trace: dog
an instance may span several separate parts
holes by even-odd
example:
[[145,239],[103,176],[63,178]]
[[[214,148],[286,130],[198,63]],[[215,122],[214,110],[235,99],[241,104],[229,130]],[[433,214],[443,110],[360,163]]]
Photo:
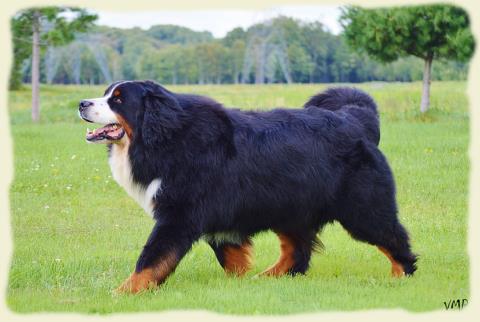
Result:
[[152,81],[123,81],[111,84],[101,98],[81,100],[78,114],[85,121],[103,125],[100,129],[87,130],[86,139],[90,143],[107,143],[109,164],[114,178],[154,219],[154,227],[138,259],[134,272],[117,288],[118,292],[136,293],[158,285],[165,280],[196,241],[202,238],[208,242],[226,273],[241,276],[251,268],[252,236],[261,231],[271,230],[278,235],[281,251],[278,261],[260,275],[273,276],[304,274],[308,269],[312,251],[321,244],[317,235],[327,223],[339,222],[353,238],[376,246],[391,262],[393,276],[411,275],[415,272],[417,256],[412,253],[408,234],[397,217],[394,179],[386,159],[377,147],[380,139],[379,120],[376,104],[368,94],[355,88],[332,88],[311,98],[301,109],[278,109],[262,112],[226,108],[209,97],[175,93]]

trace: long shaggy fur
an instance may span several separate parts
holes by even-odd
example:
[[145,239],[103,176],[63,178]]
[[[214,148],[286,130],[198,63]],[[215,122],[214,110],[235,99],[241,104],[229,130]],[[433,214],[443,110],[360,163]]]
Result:
[[376,105],[372,98],[362,91],[351,88],[330,89],[313,97],[300,109],[276,109],[266,112],[248,112],[225,108],[219,103],[207,97],[173,93],[152,81],[123,84],[121,90],[136,98],[135,103],[116,111],[126,119],[134,131],[129,150],[133,180],[138,184],[145,187],[156,178],[161,178],[161,187],[154,199],[155,227],[137,263],[137,272],[150,266],[164,254],[175,253],[179,261],[194,242],[203,236],[209,241],[222,263],[222,246],[239,245],[260,231],[270,230],[289,236],[295,245],[295,263],[290,274],[303,273],[307,270],[312,250],[318,243],[316,235],[326,223],[337,221],[355,238],[386,249],[405,269],[405,273],[412,274],[415,270],[415,256],[411,252],[407,233],[398,220],[393,176],[386,159],[377,147],[380,137],[379,124]]

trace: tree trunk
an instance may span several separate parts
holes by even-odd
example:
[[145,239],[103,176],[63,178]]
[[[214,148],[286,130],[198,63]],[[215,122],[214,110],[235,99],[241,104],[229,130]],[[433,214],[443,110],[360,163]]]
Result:
[[263,41],[261,43],[257,45],[256,52],[256,64],[255,79],[255,83],[258,84],[264,84],[265,78],[264,71],[265,73],[265,57],[266,43],[267,42]]
[[172,84],[175,85],[177,84],[177,74],[175,66],[172,72]]
[[312,65],[310,66],[309,79],[309,83],[312,84],[314,83],[313,78],[314,78],[314,74],[317,60],[317,55],[313,55],[312,60]]
[[239,80],[240,76],[239,78],[240,72],[239,73],[238,68],[235,68],[234,75],[234,84],[239,84]]
[[432,57],[429,57],[425,59],[425,63],[423,77],[423,87],[422,94],[421,105],[420,109],[421,113],[425,113],[429,108],[430,104],[430,92],[431,74],[431,70],[433,59]]
[[32,98],[32,121],[37,122],[39,121],[40,116],[39,83],[40,79],[39,75],[40,71],[39,65],[40,61],[40,15],[38,11],[35,11],[33,15],[32,32],[33,30],[32,43],[32,70],[31,74]]

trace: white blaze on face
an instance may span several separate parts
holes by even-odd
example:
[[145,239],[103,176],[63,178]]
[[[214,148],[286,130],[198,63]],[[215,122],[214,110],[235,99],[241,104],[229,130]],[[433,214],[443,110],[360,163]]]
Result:
[[86,101],[93,103],[86,109],[84,113],[86,118],[92,122],[101,124],[105,125],[113,123],[118,123],[118,120],[115,114],[111,109],[108,103],[108,101],[111,97],[116,88],[122,84],[126,83],[128,81],[124,81],[119,83],[112,87],[108,93],[104,97],[98,98],[86,99]]
[[112,123],[118,123],[115,113],[111,110],[107,102],[109,98],[105,97],[100,98],[88,99],[93,105],[89,106],[85,116],[91,121],[95,123],[103,124],[104,125]]

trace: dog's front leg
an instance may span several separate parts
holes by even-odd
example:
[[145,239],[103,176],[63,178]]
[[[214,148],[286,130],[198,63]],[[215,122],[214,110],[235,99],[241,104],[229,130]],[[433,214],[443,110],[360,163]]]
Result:
[[191,247],[194,241],[198,238],[198,234],[189,230],[189,226],[177,223],[173,224],[162,224],[157,221],[147,241],[137,262],[135,271],[115,290],[120,293],[137,293],[143,290],[157,286],[165,280],[175,269],[181,259]]

